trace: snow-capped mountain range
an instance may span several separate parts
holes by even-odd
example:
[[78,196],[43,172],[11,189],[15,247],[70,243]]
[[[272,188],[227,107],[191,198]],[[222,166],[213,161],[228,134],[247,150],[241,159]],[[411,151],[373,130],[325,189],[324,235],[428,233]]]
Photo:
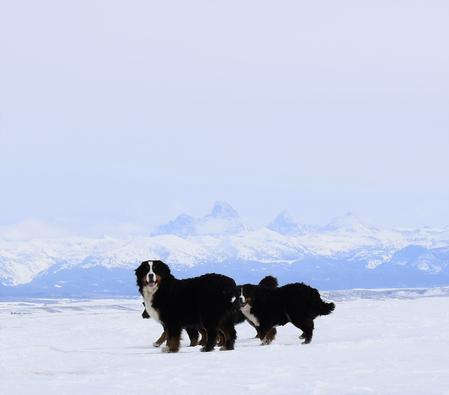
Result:
[[265,227],[255,228],[244,222],[234,208],[224,202],[217,202],[208,214],[200,218],[183,214],[166,224],[160,226],[147,236],[124,238],[103,237],[99,238],[69,237],[35,238],[27,240],[8,239],[0,236],[0,295],[60,296],[135,295],[135,288],[132,269],[143,259],[158,258],[168,262],[177,276],[183,277],[214,271],[233,276],[237,282],[257,281],[268,272],[277,276],[281,282],[304,281],[323,289],[367,287],[393,287],[436,286],[449,284],[449,228],[391,229],[380,229],[365,223],[352,213],[336,218],[324,226],[299,224],[284,211]]
[[172,221],[166,224],[160,226],[151,234],[156,235],[172,234],[183,237],[197,235],[220,235],[236,233],[243,231],[246,229],[238,213],[235,209],[225,202],[216,202],[213,207],[210,213],[201,218],[195,218],[186,214],[182,214]]

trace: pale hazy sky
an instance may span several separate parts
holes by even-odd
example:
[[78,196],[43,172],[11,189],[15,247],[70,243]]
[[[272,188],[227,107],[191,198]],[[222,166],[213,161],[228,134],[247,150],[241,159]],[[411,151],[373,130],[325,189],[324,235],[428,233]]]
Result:
[[287,209],[299,222],[325,223],[332,217],[350,210],[374,224],[392,226],[449,225],[449,3],[445,1],[220,1],[0,1],[0,227],[32,219],[71,226],[84,231],[128,223],[150,228],[183,212],[202,216],[217,199],[229,201],[242,215],[255,224],[267,223],[280,209]]

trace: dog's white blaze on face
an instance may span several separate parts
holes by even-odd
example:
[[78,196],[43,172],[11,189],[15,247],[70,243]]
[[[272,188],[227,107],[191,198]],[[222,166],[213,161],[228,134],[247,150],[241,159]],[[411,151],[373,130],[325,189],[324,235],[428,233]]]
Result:
[[241,288],[241,293],[240,298],[242,303],[245,303],[246,301],[246,299],[244,295],[243,294],[243,288]]
[[[159,311],[154,308],[152,304],[154,295],[158,289],[158,285],[156,282],[153,286],[145,285],[143,288],[143,296],[145,303],[145,308],[150,317],[154,319],[158,322],[160,322]],[[156,274],[154,273],[152,268],[153,262],[149,262],[150,269],[146,276],[147,284],[149,281],[149,274],[153,274],[153,278],[156,279]]]
[[156,275],[153,270],[152,265],[153,267],[153,262],[149,262],[149,267],[150,269],[146,276],[146,282],[149,283],[150,281],[150,274],[153,274],[153,279],[157,278],[156,277]]

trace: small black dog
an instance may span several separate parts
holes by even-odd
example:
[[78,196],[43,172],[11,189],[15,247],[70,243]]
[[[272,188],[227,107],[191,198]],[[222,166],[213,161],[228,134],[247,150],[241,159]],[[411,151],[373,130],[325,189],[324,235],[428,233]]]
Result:
[[294,283],[276,288],[272,288],[248,284],[239,287],[239,299],[241,312],[257,329],[263,344],[270,344],[274,338],[275,334],[274,330],[276,326],[283,325],[290,322],[303,331],[300,338],[304,339],[303,343],[307,344],[311,342],[314,328],[314,320],[317,316],[330,314],[335,309],[335,304],[324,302],[321,298],[318,290],[302,283]]
[[[252,321],[248,320],[246,316],[241,312],[240,308],[238,308],[235,313],[234,316],[234,324],[239,324],[245,321],[245,320],[252,326],[256,329],[257,333],[256,338],[260,338],[259,329],[254,325]],[[278,286],[278,281],[276,277],[269,275],[268,275],[261,280],[258,285],[263,287],[272,288],[277,288]],[[274,334],[276,334],[276,330],[277,329],[273,328]]]
[[235,309],[234,302],[236,295],[236,285],[233,279],[219,274],[211,273],[197,277],[183,280],[178,280],[172,275],[168,266],[160,260],[143,261],[135,271],[139,290],[145,301],[145,308],[150,317],[161,323],[167,336],[167,347],[162,350],[169,352],[175,352],[179,350],[181,330],[185,328],[204,328],[207,334],[207,339],[202,351],[211,351],[215,347],[217,335],[219,330],[223,332],[225,339],[225,343],[222,349],[230,350],[234,348],[236,336],[233,320],[233,314]]

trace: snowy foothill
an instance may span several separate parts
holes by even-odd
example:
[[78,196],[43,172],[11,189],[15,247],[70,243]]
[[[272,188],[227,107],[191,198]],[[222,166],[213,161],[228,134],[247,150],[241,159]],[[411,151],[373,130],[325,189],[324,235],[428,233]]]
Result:
[[381,394],[428,395],[449,395],[449,297],[446,292],[394,292],[390,290],[371,293],[366,299],[362,291],[323,294],[337,302],[336,311],[328,316],[316,318],[314,339],[310,345],[301,345],[298,337],[299,331],[290,324],[279,328],[277,338],[271,346],[260,346],[253,328],[245,323],[238,326],[238,339],[234,351],[199,352],[199,347],[189,348],[184,334],[183,346],[178,354],[163,354],[160,349],[152,347],[152,342],[161,334],[161,326],[154,321],[141,319],[141,299],[77,300],[33,300],[0,302],[0,393],[9,395],[50,394],[242,394],[365,395]]

